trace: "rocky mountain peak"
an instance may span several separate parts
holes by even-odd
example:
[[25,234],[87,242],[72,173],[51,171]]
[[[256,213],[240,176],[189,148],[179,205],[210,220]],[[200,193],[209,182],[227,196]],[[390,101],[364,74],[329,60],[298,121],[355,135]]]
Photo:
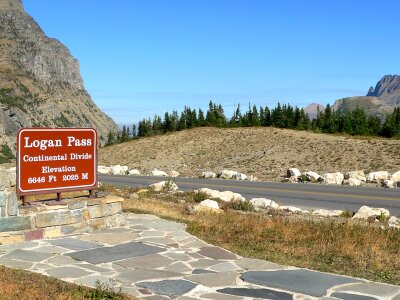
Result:
[[21,0],[0,0],[0,10],[13,10],[24,11],[23,5]]
[[390,105],[400,105],[400,75],[386,75],[376,84],[375,88],[370,88],[367,94],[367,96],[379,97],[383,99]]
[[61,127],[95,127],[104,140],[110,130],[117,131],[117,125],[97,107],[85,89],[80,73],[79,61],[73,57],[67,47],[57,40],[47,36],[33,18],[24,11],[21,0],[0,0],[0,133],[13,134],[21,127],[32,126]]

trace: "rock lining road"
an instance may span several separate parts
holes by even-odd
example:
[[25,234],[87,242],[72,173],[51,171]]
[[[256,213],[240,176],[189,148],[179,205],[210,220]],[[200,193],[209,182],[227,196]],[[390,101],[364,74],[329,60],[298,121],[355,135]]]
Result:
[[15,268],[23,269],[59,278],[66,281],[94,287],[97,281],[112,286],[116,290],[145,299],[178,299],[182,300],[201,299],[283,299],[344,299],[373,300],[371,299],[400,300],[400,287],[354,278],[281,265],[266,261],[244,258],[218,247],[208,244],[186,232],[184,224],[163,220],[151,215],[125,214],[127,222],[125,226],[72,235],[60,238],[26,242],[0,246],[0,264]]
[[261,182],[239,181],[230,180],[187,178],[179,177],[174,178],[162,177],[140,176],[110,175],[99,175],[99,181],[105,183],[122,186],[144,187],[157,182],[170,179],[174,180],[181,190],[192,190],[202,188],[208,188],[223,191],[227,190],[242,194],[246,199],[257,198],[261,197],[270,199],[282,205],[286,205],[295,206],[304,209],[336,209],[353,211],[357,211],[361,206],[366,205],[372,207],[380,207],[388,209],[392,215],[400,216],[400,188],[393,189],[366,187],[355,187],[315,184],[305,184],[299,183],[295,184],[285,183]]

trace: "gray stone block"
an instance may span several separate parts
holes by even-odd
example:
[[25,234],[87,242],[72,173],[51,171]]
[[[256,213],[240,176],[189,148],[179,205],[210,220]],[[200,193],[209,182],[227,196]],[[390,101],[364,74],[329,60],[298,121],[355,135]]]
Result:
[[0,190],[3,190],[9,187],[10,187],[10,183],[9,176],[8,172],[3,170],[0,170]]
[[37,214],[35,219],[36,223],[36,227],[40,228],[53,226],[64,225],[83,222],[83,214],[81,210],[74,210],[70,211],[69,210],[65,211],[49,211]]
[[[250,271],[243,274],[241,278],[246,282],[256,284],[270,288],[276,288],[313,296],[321,297],[326,295],[327,290],[339,285],[361,282],[359,280],[347,277],[312,271],[305,269],[297,269],[299,270],[273,271],[274,272],[266,271]],[[286,285],[290,281],[290,286]]]
[[8,216],[16,216],[18,212],[18,199],[16,194],[17,193],[13,191],[7,193],[7,212]]
[[99,218],[104,217],[105,215],[104,206],[98,205],[92,205],[94,206],[89,206],[87,207],[89,214],[90,219]]
[[42,253],[29,250],[24,250],[18,249],[14,251],[7,254],[2,257],[4,259],[14,259],[27,262],[41,262],[53,256],[54,256],[54,254],[48,253]]
[[6,192],[7,191],[0,191],[0,207],[1,207],[5,206],[7,197]]
[[86,207],[86,203],[83,199],[82,201],[79,201],[68,203],[68,208],[73,210],[74,209],[82,209]]
[[105,214],[105,216],[111,216],[122,212],[122,206],[121,202],[116,202],[114,203],[110,203],[105,205],[105,210],[104,208]]
[[152,282],[143,282],[136,284],[137,286],[149,289],[153,291],[154,293],[164,295],[175,298],[188,292],[197,286],[197,285],[191,282],[184,280],[162,280],[164,281]]
[[27,217],[11,217],[1,218],[0,221],[0,232],[16,231],[30,229],[32,228],[32,224],[31,220],[29,216],[25,216]]
[[224,288],[216,291],[222,293],[232,295],[246,297],[253,299],[266,299],[275,300],[273,299],[280,300],[292,300],[294,295],[283,292],[260,288]]

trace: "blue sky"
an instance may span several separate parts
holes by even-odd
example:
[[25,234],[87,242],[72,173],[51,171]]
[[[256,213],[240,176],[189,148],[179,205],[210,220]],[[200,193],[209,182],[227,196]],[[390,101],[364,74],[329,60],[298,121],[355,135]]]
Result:
[[95,0],[23,0],[26,11],[35,19],[48,36],[58,39],[69,48],[73,56],[79,60],[85,86],[95,102],[118,123],[133,123],[140,119],[176,109],[180,112],[186,104],[193,108],[206,108],[210,99],[223,105],[227,115],[231,116],[235,103],[247,107],[248,103],[274,107],[278,101],[300,106],[315,102],[326,104],[346,96],[365,95],[370,85],[374,85],[384,74],[400,74],[400,47],[398,13],[400,9],[400,1],[286,0],[277,1],[259,0],[217,0],[117,0],[113,1]]

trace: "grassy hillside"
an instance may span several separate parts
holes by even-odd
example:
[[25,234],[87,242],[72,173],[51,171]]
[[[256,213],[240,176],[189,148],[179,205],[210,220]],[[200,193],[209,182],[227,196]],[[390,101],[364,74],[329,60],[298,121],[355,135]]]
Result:
[[337,100],[332,108],[336,111],[339,111],[343,113],[354,110],[358,107],[364,110],[365,114],[368,116],[378,116],[382,120],[386,119],[386,115],[393,112],[393,107],[386,104],[383,100],[376,97],[369,97],[362,96],[358,97],[350,97]]
[[158,168],[165,171],[176,170],[183,176],[198,177],[202,171],[212,171],[216,172],[226,169],[233,169],[250,175],[254,175],[263,180],[280,181],[285,174],[288,167],[297,167],[302,170],[312,170],[320,173],[338,171],[362,170],[366,171],[385,170],[392,172],[400,170],[400,140],[372,139],[360,139],[344,136],[318,134],[307,132],[266,127],[264,128],[197,128],[164,135],[145,138],[100,149],[99,164],[106,165],[120,164],[139,169],[146,175],[151,169]]

